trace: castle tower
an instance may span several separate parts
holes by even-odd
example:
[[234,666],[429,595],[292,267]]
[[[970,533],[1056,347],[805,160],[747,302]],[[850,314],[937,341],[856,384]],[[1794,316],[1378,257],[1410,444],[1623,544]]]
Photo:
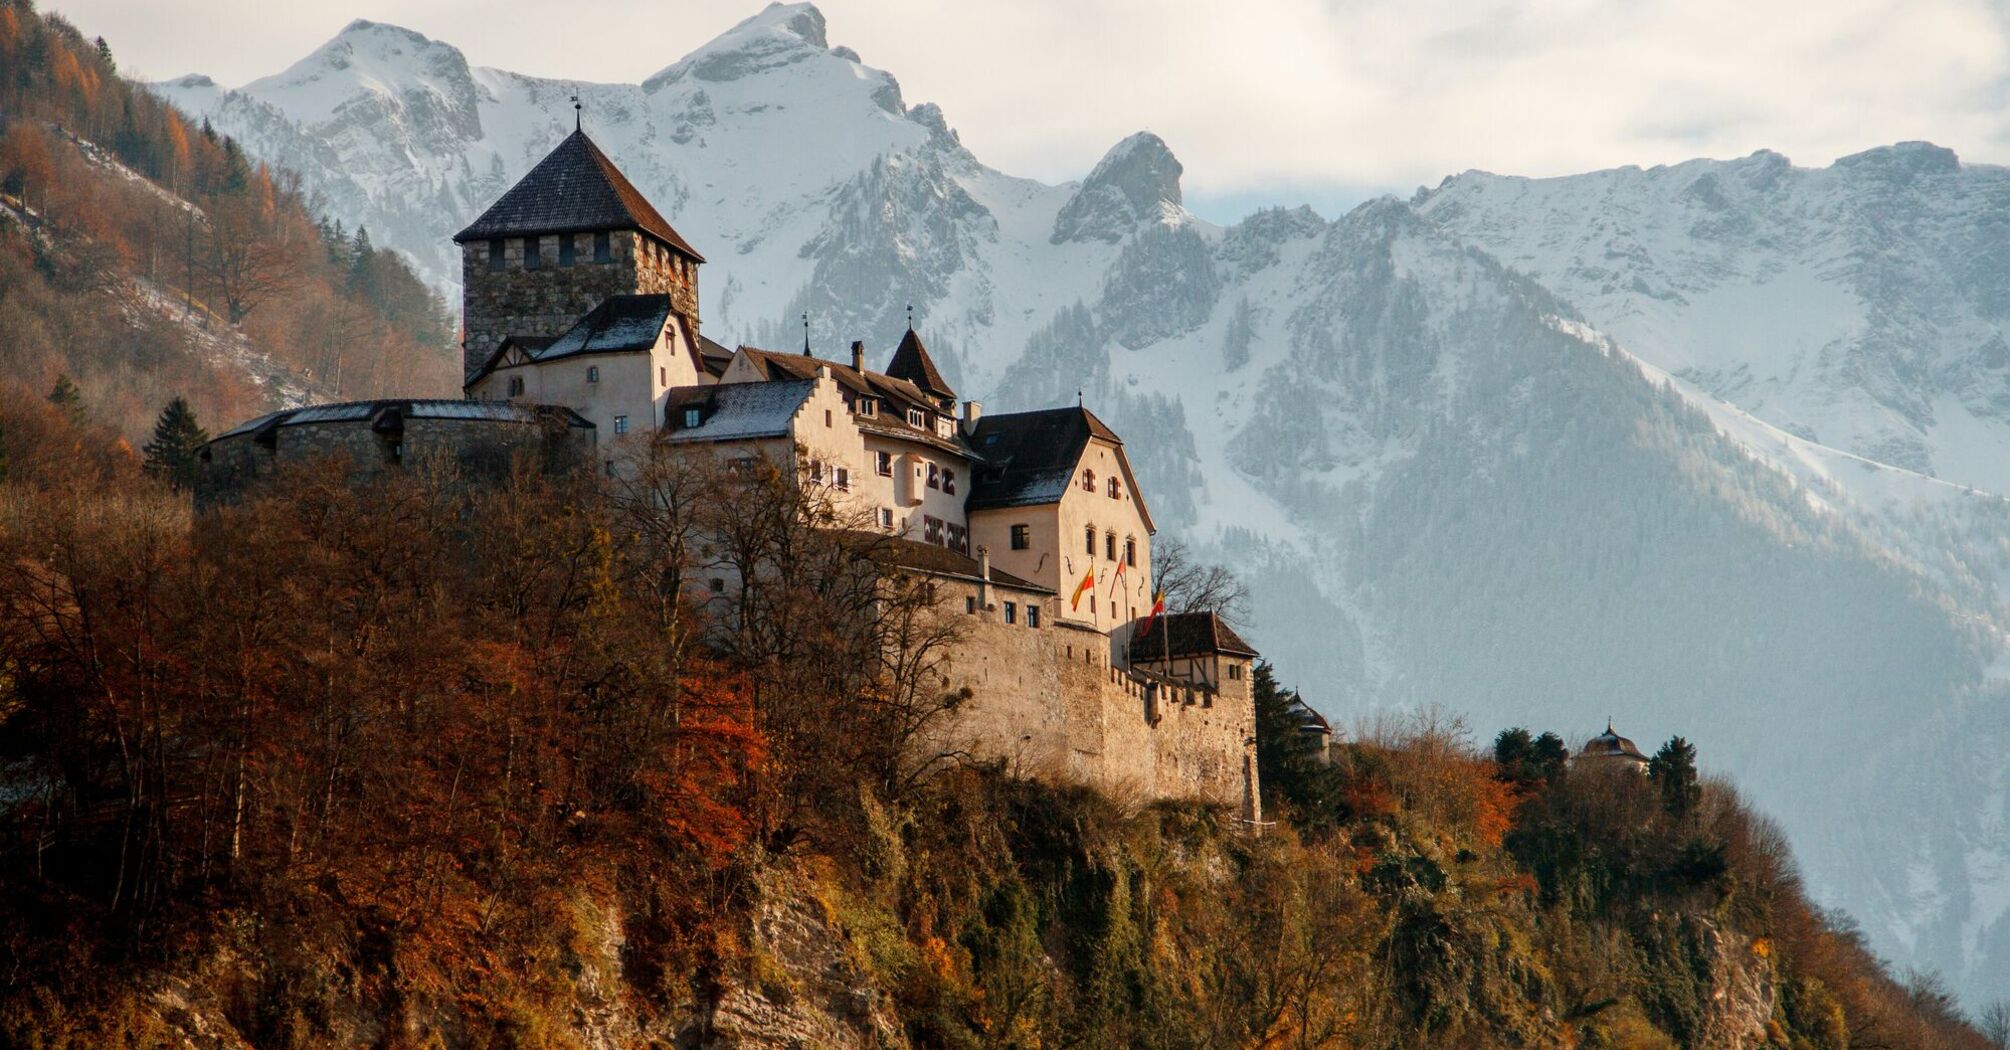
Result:
[[698,329],[697,267],[704,261],[584,132],[577,129],[454,239],[462,250],[464,299],[463,376],[473,376],[507,336],[553,337],[611,296],[623,294],[667,294],[694,334]]

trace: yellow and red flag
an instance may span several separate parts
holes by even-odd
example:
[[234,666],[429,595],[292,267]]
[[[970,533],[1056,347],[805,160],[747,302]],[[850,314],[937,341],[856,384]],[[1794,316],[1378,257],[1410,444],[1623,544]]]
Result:
[[1157,619],[1163,614],[1165,607],[1165,591],[1159,590],[1154,597],[1154,604],[1144,624],[1138,633],[1138,637],[1142,638],[1149,635]]
[[1095,570],[1092,564],[1075,591],[1071,600],[1071,610],[1078,607],[1081,597],[1093,588],[1095,581]]

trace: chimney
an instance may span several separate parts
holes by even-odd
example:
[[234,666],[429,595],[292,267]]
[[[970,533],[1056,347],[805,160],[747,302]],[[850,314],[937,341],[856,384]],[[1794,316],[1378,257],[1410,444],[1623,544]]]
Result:
[[854,370],[861,373],[865,372],[864,361],[864,343],[856,340],[851,343],[852,366]]
[[964,402],[964,407],[962,427],[966,435],[973,434],[982,415],[982,406],[980,402],[970,400]]
[[979,607],[986,610],[992,609],[990,580],[991,580],[990,557],[988,545],[979,545],[977,550],[978,556],[980,581],[978,600]]

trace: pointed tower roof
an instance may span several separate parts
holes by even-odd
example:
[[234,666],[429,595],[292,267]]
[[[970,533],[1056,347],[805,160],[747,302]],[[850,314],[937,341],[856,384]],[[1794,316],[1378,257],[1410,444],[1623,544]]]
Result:
[[582,130],[575,130],[472,223],[453,238],[456,243],[498,237],[585,232],[616,229],[636,229],[647,233],[700,262],[704,260]]
[[953,400],[956,396],[940,373],[914,329],[910,327],[898,346],[885,374],[894,378],[907,380],[925,392]]

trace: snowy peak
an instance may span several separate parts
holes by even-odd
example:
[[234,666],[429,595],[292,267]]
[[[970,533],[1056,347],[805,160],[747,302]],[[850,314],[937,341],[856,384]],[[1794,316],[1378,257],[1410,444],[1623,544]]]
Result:
[[[645,91],[654,91],[687,78],[714,83],[729,82],[831,53],[823,13],[811,3],[771,3],[766,9],[734,26],[722,35],[642,82]],[[856,61],[856,56],[846,51],[841,57]]]
[[1962,168],[1957,154],[1951,149],[1923,141],[1910,141],[1875,148],[1837,159],[1833,166],[1838,170],[1888,180],[1957,173]]
[[1177,213],[1183,199],[1180,183],[1183,167],[1161,138],[1151,132],[1138,132],[1109,149],[1057,216],[1051,242],[1057,244],[1087,240],[1116,242],[1142,224],[1160,219],[1169,207]]
[[[480,135],[479,94],[465,56],[456,48],[400,26],[357,19],[321,47],[281,73],[249,83],[240,91],[276,106],[298,121],[311,126],[339,118],[360,120],[409,112],[422,127],[434,127],[470,138]],[[350,111],[361,101],[361,111]]]

